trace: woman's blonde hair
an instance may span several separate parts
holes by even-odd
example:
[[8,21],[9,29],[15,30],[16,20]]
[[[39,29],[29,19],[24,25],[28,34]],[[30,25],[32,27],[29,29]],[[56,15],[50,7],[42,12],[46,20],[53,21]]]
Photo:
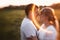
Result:
[[41,15],[45,15],[43,16],[48,17],[48,20],[50,24],[54,25],[57,30],[59,29],[59,26],[57,18],[55,15],[55,12],[53,8],[47,7],[43,7],[45,8],[42,8],[40,16]]

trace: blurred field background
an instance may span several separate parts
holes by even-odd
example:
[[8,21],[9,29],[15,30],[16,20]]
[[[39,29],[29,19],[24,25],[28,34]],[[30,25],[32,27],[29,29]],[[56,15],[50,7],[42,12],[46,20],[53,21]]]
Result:
[[[25,17],[25,12],[24,11],[25,6],[20,6],[19,8],[18,6],[14,7],[10,5],[9,7],[5,7],[6,8],[0,9],[0,40],[20,40],[20,25],[21,25],[21,23],[24,17]],[[59,21],[59,23],[60,23],[60,4],[55,4],[50,6],[51,7],[55,9],[56,15]],[[42,7],[42,6],[41,7]],[[60,25],[60,24],[59,24]],[[60,40],[60,39],[59,40]]]

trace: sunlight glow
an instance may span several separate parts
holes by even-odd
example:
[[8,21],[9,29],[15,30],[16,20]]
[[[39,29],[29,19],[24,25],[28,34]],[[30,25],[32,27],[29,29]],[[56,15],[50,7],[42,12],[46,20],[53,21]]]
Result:
[[37,30],[41,30],[40,29],[45,32],[51,34],[53,33],[51,31],[47,31],[46,29],[41,28],[37,21],[36,20],[34,16],[34,11],[35,5],[33,5],[32,10],[32,19],[34,24],[37,29]]
[[60,0],[0,0],[0,7],[3,7],[11,5],[17,6],[22,5],[26,5],[32,3],[37,4],[39,6],[40,5],[44,5],[42,6],[47,5],[48,6],[54,3],[60,3]]
[[44,5],[42,6],[47,5],[47,6],[51,5],[55,3],[60,3],[60,0],[40,0],[40,5]]
[[40,28],[40,26],[36,20],[34,16],[34,11],[35,5],[33,5],[32,10],[32,18],[33,22],[37,29],[38,31]]
[[34,16],[34,11],[35,5],[33,5],[32,10],[32,19],[34,24],[38,31],[39,30],[41,29],[42,31],[47,33],[48,34],[52,34],[52,31],[49,31],[40,27],[40,26],[36,20]]
[[[45,32],[49,34],[52,34],[54,32],[50,31],[49,31],[40,27],[40,26],[36,20],[34,15],[34,11],[35,5],[33,5],[32,10],[32,19],[34,24],[37,29],[37,30],[41,30],[40,29]],[[57,25],[59,25],[57,20],[54,22],[58,23],[56,25],[56,30],[59,31],[59,26]],[[51,9],[53,12],[54,14],[54,11],[55,10]],[[54,15],[55,17],[55,14]]]

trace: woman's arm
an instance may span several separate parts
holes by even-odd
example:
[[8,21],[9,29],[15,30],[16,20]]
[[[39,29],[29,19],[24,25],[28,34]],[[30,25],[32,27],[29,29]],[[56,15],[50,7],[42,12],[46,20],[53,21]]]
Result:
[[37,36],[32,37],[32,35],[29,39],[28,37],[27,40],[38,40],[37,37]]

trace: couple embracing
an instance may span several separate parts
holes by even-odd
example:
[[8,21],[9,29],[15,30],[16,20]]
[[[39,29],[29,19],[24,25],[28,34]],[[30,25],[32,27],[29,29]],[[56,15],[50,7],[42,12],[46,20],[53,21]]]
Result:
[[[21,26],[20,30],[21,28],[21,40],[56,40],[58,36],[58,28],[59,30],[58,25],[59,27],[57,19],[54,13],[54,10],[53,9],[49,7],[46,7],[42,8],[39,12],[39,7],[38,6],[34,4],[30,4],[26,6],[25,11],[26,16],[25,17],[22,22]],[[34,13],[33,13],[36,20],[36,21],[41,22],[41,26],[38,28],[33,21],[34,21],[33,18],[32,11],[32,7],[35,5],[34,9]]]

